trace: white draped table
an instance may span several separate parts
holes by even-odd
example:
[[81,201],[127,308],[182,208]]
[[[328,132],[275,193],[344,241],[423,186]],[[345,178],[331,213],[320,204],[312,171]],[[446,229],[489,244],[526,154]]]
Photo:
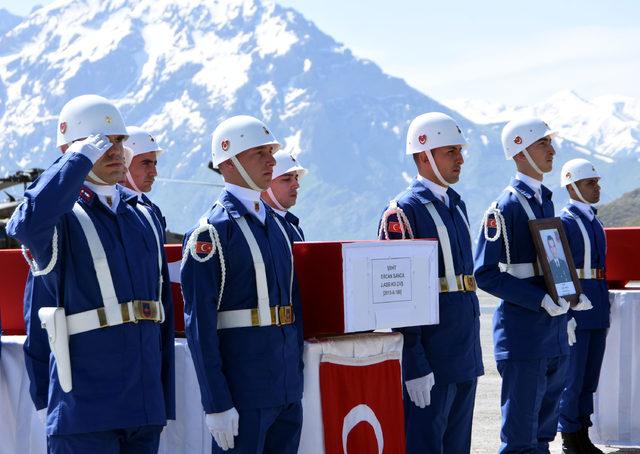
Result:
[[[23,346],[25,336],[3,336],[0,364],[0,454],[46,454],[46,441],[43,425],[38,418],[29,393],[29,381],[24,364]],[[176,421],[170,421],[162,433],[159,453],[197,453],[210,454],[212,441],[204,422],[204,418],[195,371],[187,344],[185,339],[176,339],[175,346],[176,374]]]
[[[0,454],[46,454],[46,439],[43,425],[38,417],[29,394],[29,382],[24,363],[23,344],[26,336],[3,336],[0,366]],[[305,343],[305,390],[303,405],[305,415],[300,452],[306,454],[321,454],[325,452],[324,446],[319,374],[321,355],[330,353],[337,357],[357,362],[372,356],[395,353],[399,359],[402,349],[402,335],[396,334],[370,334],[352,335],[328,339],[321,342]],[[192,454],[210,454],[212,439],[205,425],[197,378],[186,339],[175,339],[176,378],[176,421],[170,421],[162,433],[159,452],[163,454],[187,453]]]
[[640,445],[640,290],[611,290],[610,294],[611,310],[611,323],[607,338],[607,343],[597,392],[594,399],[594,408],[593,425],[590,434],[594,442],[602,444],[633,446]]

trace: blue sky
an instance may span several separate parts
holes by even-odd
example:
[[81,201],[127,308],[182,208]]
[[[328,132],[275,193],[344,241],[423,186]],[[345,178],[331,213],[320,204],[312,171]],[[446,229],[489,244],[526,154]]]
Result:
[[[387,73],[404,78],[413,86],[437,99],[466,98],[492,100],[510,104],[533,104],[561,90],[571,89],[588,98],[600,95],[615,94],[640,98],[640,21],[640,0],[618,0],[611,2],[596,0],[477,1],[385,0],[354,1],[334,0],[277,0],[281,4],[295,8],[327,33],[353,50],[357,56],[374,60]],[[0,6],[19,14],[27,14],[34,5],[49,2],[24,0],[0,0]]]

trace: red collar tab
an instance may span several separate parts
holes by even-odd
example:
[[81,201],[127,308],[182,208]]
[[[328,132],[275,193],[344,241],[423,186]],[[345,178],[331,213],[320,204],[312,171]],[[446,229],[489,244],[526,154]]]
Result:
[[80,198],[86,203],[90,203],[93,199],[95,195],[95,193],[88,188],[83,186],[80,190],[79,195]]

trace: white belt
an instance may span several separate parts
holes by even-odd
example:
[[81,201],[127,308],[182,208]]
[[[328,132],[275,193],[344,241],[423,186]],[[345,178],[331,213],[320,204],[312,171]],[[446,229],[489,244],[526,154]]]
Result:
[[218,311],[218,316],[217,329],[239,328],[244,327],[269,326],[278,326],[292,324],[295,319],[292,306],[276,306],[270,308],[270,323],[264,323],[264,319],[259,318],[259,311],[257,308],[240,310]]
[[163,318],[164,310],[161,302],[156,301],[135,300],[113,306],[114,305],[107,306],[70,315],[66,317],[68,334],[73,335],[97,329],[102,328],[120,325],[126,323],[136,323],[143,320],[148,321],[162,322]]
[[[104,307],[69,316],[67,318],[75,317],[74,320],[83,320],[77,322],[77,329],[76,333],[83,332],[106,326],[111,326],[124,323],[123,318],[128,314],[134,314],[133,305],[130,312],[126,312],[122,306],[130,304],[139,305],[136,300],[129,303],[119,304],[107,258],[106,253],[93,222],[83,207],[76,202],[72,210],[78,221],[85,235],[94,267]],[[159,274],[159,288],[158,300],[162,295],[162,251],[161,238],[152,219],[151,211],[146,206],[142,206],[141,212],[148,221],[156,239],[157,247]],[[164,321],[164,309],[162,304],[152,300],[153,308],[160,310],[160,322]],[[73,328],[69,327],[69,334],[74,334]]]
[[[253,262],[256,282],[257,302],[257,309],[250,309],[231,311],[219,311],[218,315],[219,319],[218,325],[218,329],[237,327],[256,326],[270,326],[276,324],[280,324],[278,314],[274,315],[274,307],[270,307],[269,290],[266,272],[266,266],[257,241],[250,228],[247,221],[244,217],[235,218],[235,220],[249,247]],[[278,226],[289,250],[291,270],[289,284],[289,307],[292,307],[292,297],[294,273],[293,258],[289,236],[277,217],[276,215],[272,217]],[[252,322],[257,316],[257,323]],[[220,321],[221,316],[224,321]]]
[[541,276],[541,274],[538,270],[537,263],[527,263],[513,264],[499,263],[499,267],[501,272],[505,272],[517,278],[522,279],[530,278],[536,276]]

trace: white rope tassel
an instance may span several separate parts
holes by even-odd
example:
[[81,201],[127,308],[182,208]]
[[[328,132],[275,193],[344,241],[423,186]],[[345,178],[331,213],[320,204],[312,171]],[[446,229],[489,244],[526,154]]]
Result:
[[[485,240],[489,242],[495,242],[503,235],[505,246],[507,265],[511,264],[509,244],[508,239],[505,219],[497,205],[498,204],[494,204],[487,209],[487,210],[484,214],[482,224],[483,222],[484,236]],[[488,228],[487,224],[488,220],[491,215],[493,215],[496,222],[496,233],[493,237],[489,236]]]
[[42,270],[40,270],[35,260],[30,258],[27,252],[27,248],[23,245],[21,246],[22,254],[30,268],[32,273],[34,277],[48,274],[52,271],[55,266],[57,262],[58,252],[58,234],[57,229],[55,226],[52,241],[52,255],[50,260],[47,266]]
[[397,216],[401,231],[402,239],[406,239],[408,233],[409,239],[414,239],[414,235],[410,224],[408,218],[402,209],[397,204],[397,200],[390,201],[389,207],[383,214],[378,234],[378,239],[381,240],[389,239],[389,234],[387,226],[387,220],[391,215],[396,214]]
[[[194,230],[188,240],[182,260],[183,266],[189,254],[197,262],[203,263],[207,261],[215,254],[217,249],[218,253],[221,271],[221,281],[217,304],[217,309],[220,309],[226,278],[226,270],[223,251],[218,233],[214,226],[208,223],[206,219],[204,219],[204,224],[202,219],[201,224]],[[197,240],[200,234],[205,232],[208,232],[212,243],[212,249],[206,256],[202,258],[198,256],[196,249]]]

